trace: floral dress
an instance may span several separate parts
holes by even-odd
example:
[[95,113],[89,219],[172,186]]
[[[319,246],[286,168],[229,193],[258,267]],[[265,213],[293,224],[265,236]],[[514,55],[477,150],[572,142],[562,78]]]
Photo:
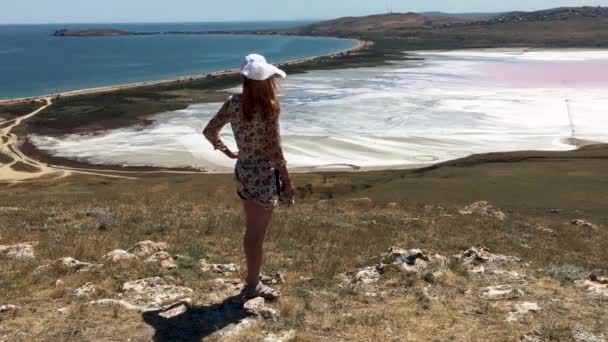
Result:
[[272,208],[277,205],[279,190],[277,186],[278,182],[275,170],[284,167],[286,163],[281,146],[278,119],[272,120],[265,120],[259,112],[255,114],[251,121],[246,120],[242,112],[241,95],[233,95],[227,100],[219,111],[210,121],[204,131],[204,135],[212,144],[216,150],[226,148],[219,134],[221,130],[227,123],[231,125],[239,152],[239,156],[235,169],[235,177],[238,195],[245,200],[251,200],[266,208]]

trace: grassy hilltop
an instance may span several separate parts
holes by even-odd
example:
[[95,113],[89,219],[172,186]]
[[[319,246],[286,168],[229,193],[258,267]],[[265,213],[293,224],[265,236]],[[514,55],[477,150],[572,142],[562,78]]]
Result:
[[[209,271],[199,262],[244,265],[240,246],[244,225],[230,175],[139,175],[137,180],[76,175],[63,179],[18,185],[0,190],[1,245],[38,241],[33,247],[34,258],[0,257],[0,305],[11,304],[18,308],[0,313],[0,336],[11,341],[102,341],[129,338],[133,341],[196,341],[201,340],[257,341],[271,333],[300,341],[487,340],[516,341],[523,337],[547,341],[586,341],[581,336],[601,338],[608,323],[608,286],[591,281],[589,276],[607,276],[608,216],[604,207],[608,200],[608,150],[602,146],[553,157],[538,154],[501,154],[471,160],[421,171],[394,171],[297,175],[298,206],[278,210],[268,235],[265,274],[281,273],[283,297],[279,302],[264,304],[273,314],[263,320],[243,310],[238,297],[240,273]],[[189,305],[178,305],[178,313],[158,307],[128,309],[122,301],[101,305],[105,299],[123,300],[134,305],[151,305],[143,294],[128,289],[124,283],[160,276],[166,284],[152,291],[179,291],[188,288]],[[103,256],[114,249],[127,249],[142,240],[165,241],[169,259],[177,265],[173,268],[144,258],[115,263]],[[416,260],[413,264],[393,264],[393,256],[380,256],[393,246],[420,250],[431,262]],[[480,244],[494,253],[483,257],[451,257]],[[464,206],[485,199],[493,206],[467,216],[460,213]],[[94,266],[65,266],[62,257],[71,257]],[[572,224],[576,218],[589,223]]]
[[[0,185],[0,341],[524,341],[605,341],[608,337],[608,146],[594,145],[570,152],[533,151],[479,155],[420,170],[399,170],[356,173],[315,173],[295,175],[298,205],[277,210],[268,236],[263,280],[281,289],[283,296],[277,303],[243,303],[239,296],[244,263],[241,247],[244,223],[231,175],[176,174],[137,169],[106,171],[99,175],[75,173],[60,179],[41,178],[33,181]],[[475,47],[532,46],[604,46],[608,43],[606,15],[597,7],[528,14],[514,13],[474,19],[406,14],[347,19],[275,33],[328,35],[361,38],[375,42],[364,50],[285,67],[291,73],[313,69],[370,66],[405,57],[404,50]],[[239,76],[230,75],[95,94],[54,99],[51,107],[17,127],[21,150],[42,160],[63,165],[73,163],[39,154],[24,140],[32,132],[54,135],[91,132],[146,122],[149,114],[182,108],[192,103],[219,101],[226,95],[216,92],[238,83]],[[0,106],[0,121],[14,119],[43,105],[37,101]],[[0,152],[0,164],[9,162]]]

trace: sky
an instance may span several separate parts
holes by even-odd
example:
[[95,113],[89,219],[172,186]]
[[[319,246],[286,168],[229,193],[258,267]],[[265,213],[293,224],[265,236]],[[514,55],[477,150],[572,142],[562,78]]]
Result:
[[171,0],[105,0],[101,1],[81,0],[0,0],[0,24],[19,23],[81,23],[104,22],[163,22],[240,21],[325,19],[341,17],[374,14],[386,12],[387,4],[396,12],[422,12],[426,11],[461,12],[500,12],[516,10],[534,10],[565,6],[608,6],[608,0],[590,0],[586,1],[566,0],[513,0],[507,1],[485,0],[302,0]]

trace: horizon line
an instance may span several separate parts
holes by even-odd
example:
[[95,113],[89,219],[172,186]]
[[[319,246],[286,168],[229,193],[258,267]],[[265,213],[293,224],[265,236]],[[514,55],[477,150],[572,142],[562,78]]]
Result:
[[0,22],[0,26],[5,25],[69,25],[92,24],[180,24],[213,23],[260,23],[277,22],[275,23],[286,22],[311,21],[317,21],[328,20],[328,18],[310,18],[308,19],[297,19],[267,20],[263,19],[255,20],[205,20],[197,21],[193,20],[175,21],[161,21],[163,20],[155,21],[100,21],[96,22],[92,21],[72,22]]

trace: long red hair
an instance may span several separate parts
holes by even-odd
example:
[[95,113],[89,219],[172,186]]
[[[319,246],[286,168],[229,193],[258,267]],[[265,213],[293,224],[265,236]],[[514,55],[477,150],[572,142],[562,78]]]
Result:
[[261,81],[253,80],[243,77],[243,88],[242,109],[245,119],[249,121],[253,119],[256,112],[260,111],[264,120],[271,120],[277,118],[281,112],[280,102],[278,98],[278,84],[275,78],[271,78]]

